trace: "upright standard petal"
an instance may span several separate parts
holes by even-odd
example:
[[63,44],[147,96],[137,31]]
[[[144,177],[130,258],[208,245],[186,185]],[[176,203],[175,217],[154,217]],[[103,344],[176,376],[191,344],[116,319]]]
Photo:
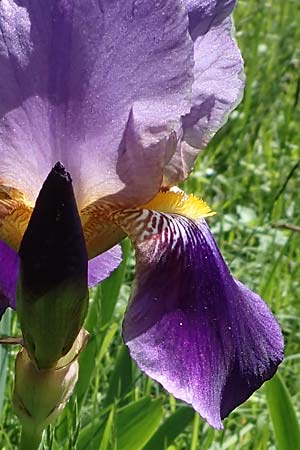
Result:
[[233,26],[230,14],[235,4],[234,0],[213,0],[208,2],[201,0],[185,0],[186,7],[189,13],[189,31],[194,44],[194,56],[195,60],[192,105],[190,112],[183,119],[183,133],[181,145],[178,145],[176,152],[165,170],[164,184],[169,185],[176,184],[188,175],[200,150],[204,148],[211,138],[227,119],[229,113],[235,108],[242,98],[244,84],[243,61],[236,43],[233,37]]
[[135,284],[123,325],[123,337],[139,367],[176,397],[190,403],[214,428],[222,428],[221,419],[225,418],[234,408],[246,400],[265,381],[273,376],[283,356],[283,340],[279,326],[268,307],[258,295],[250,291],[232,277],[204,220],[195,221],[179,215],[164,214],[149,210],[129,213],[123,222],[135,244],[137,256],[137,272]]
[[5,242],[0,241],[0,319],[8,306],[15,308],[16,294],[16,290],[19,267],[19,259],[18,254],[4,243]]
[[175,148],[176,135],[181,126],[180,117],[190,110],[193,57],[192,43],[187,31],[188,27],[187,13],[179,0],[44,0],[1,0],[0,5],[0,184],[16,188],[25,194],[27,200],[32,206],[45,179],[55,162],[60,160],[72,176],[79,210],[93,201],[106,196],[126,200],[127,204],[142,203],[152,197],[159,190],[163,168],[170,158]]

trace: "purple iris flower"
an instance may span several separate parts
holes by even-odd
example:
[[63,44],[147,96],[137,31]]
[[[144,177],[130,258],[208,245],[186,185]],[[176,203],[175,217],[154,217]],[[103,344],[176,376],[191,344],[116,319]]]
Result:
[[133,291],[123,324],[123,336],[132,356],[140,368],[178,398],[190,403],[213,427],[222,428],[221,420],[273,375],[283,356],[283,339],[277,322],[262,299],[233,278],[226,265],[204,219],[211,211],[204,202],[172,188],[189,175],[199,150],[203,148],[241,98],[243,89],[243,68],[241,56],[232,35],[231,13],[236,1],[227,0],[0,0],[0,304],[2,313],[9,304],[14,308],[19,266],[18,252],[41,187],[58,160],[71,175],[89,261],[89,281],[91,286],[105,278],[121,262],[119,243],[127,234],[136,246],[137,272]]

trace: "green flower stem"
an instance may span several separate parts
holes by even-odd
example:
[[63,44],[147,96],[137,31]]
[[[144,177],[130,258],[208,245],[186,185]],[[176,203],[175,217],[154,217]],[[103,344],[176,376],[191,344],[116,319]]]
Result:
[[34,429],[29,430],[27,427],[22,427],[21,441],[20,444],[20,450],[38,450],[40,446],[40,444],[42,440],[42,433],[38,432]]

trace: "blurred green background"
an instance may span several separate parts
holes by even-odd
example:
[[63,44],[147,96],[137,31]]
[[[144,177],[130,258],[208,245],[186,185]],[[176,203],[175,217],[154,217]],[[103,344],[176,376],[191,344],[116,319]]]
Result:
[[[245,60],[247,82],[244,100],[198,160],[195,170],[184,186],[185,190],[204,198],[218,214],[208,221],[234,275],[262,296],[268,303],[281,324],[286,342],[285,359],[273,381],[269,382],[224,421],[225,431],[212,430],[190,408],[166,394],[159,386],[140,373],[129,357],[120,337],[121,321],[129,295],[134,271],[134,257],[129,242],[124,242],[124,253],[127,257],[120,268],[99,287],[91,292],[91,307],[86,326],[93,336],[81,358],[80,380],[74,395],[55,427],[49,428],[44,440],[44,449],[111,450],[197,450],[300,450],[300,233],[300,0],[240,0],[235,13],[236,35]],[[12,411],[11,399],[13,387],[14,349],[0,347],[0,406],[2,410],[0,429],[0,449],[16,450],[20,431],[19,424]],[[1,333],[17,332],[15,315],[9,313],[1,325]]]

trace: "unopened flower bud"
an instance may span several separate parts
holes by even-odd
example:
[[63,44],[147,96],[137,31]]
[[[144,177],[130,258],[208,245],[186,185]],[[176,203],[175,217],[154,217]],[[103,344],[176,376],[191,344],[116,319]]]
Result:
[[20,321],[25,347],[31,359],[35,361],[37,367],[45,369],[54,367],[59,359],[69,351],[81,328],[87,312],[88,302],[88,285],[87,281],[88,259],[83,233],[72,186],[72,180],[61,164],[57,163],[48,176],[40,192],[26,231],[22,240],[19,252],[20,258],[20,274],[17,291],[17,311]]
[[36,436],[39,441],[43,431],[60,413],[73,392],[78,376],[78,355],[86,343],[88,334],[85,330],[81,331],[67,355],[59,360],[56,367],[49,369],[38,369],[36,365],[32,360],[24,347],[17,355],[15,373],[14,403],[15,411],[22,425],[24,436],[29,436],[31,440]]

